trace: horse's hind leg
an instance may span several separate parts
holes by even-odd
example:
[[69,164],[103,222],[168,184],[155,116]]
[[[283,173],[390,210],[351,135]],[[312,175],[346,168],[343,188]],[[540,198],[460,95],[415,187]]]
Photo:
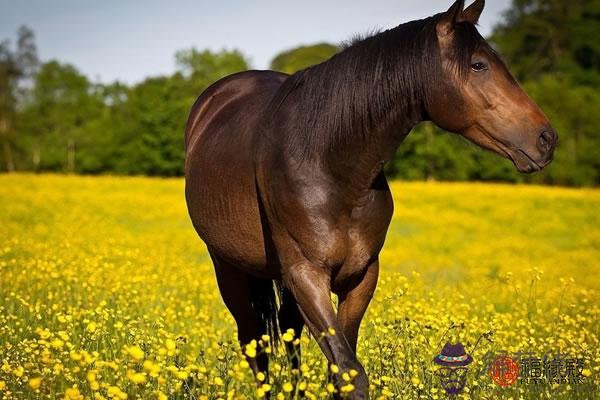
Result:
[[[300,338],[304,325],[304,321],[296,303],[296,301],[291,292],[286,287],[283,291],[281,301],[281,305],[278,316],[279,320],[279,326],[282,334],[286,332],[289,329],[293,329],[295,338]],[[294,345],[293,342],[285,342],[286,351],[291,362],[293,370],[298,370],[300,362],[300,345]]]
[[249,343],[254,339],[258,341],[262,335],[267,333],[267,327],[255,312],[252,305],[252,281],[254,278],[210,253],[214,264],[218,286],[223,300],[226,306],[233,316],[236,322],[238,331],[238,340],[249,364],[255,375],[259,372],[261,372],[268,376],[268,358],[266,354],[258,349],[256,356],[252,358],[245,353],[245,345]]

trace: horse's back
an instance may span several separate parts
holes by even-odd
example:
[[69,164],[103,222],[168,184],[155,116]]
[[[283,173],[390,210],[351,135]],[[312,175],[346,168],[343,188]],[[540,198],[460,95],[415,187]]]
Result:
[[265,249],[261,219],[258,205],[253,162],[253,147],[255,135],[260,134],[258,123],[271,99],[287,75],[270,71],[248,71],[227,77],[210,86],[197,100],[191,110],[186,129],[186,198],[191,219],[197,232],[213,254],[257,275],[267,275]]

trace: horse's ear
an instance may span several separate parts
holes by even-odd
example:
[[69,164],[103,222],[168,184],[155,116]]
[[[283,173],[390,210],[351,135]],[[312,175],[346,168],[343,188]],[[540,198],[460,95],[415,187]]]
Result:
[[477,0],[473,3],[463,11],[459,18],[459,21],[464,21],[469,22],[475,25],[477,24],[485,5],[485,0]]
[[444,13],[443,13],[437,25],[437,31],[439,36],[442,37],[448,35],[452,33],[456,24],[459,20],[463,11],[464,5],[464,0],[458,0]]

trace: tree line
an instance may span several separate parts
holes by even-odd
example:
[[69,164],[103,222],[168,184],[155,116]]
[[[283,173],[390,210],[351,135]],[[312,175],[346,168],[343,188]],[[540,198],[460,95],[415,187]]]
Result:
[[[7,40],[0,43],[0,171],[45,171],[96,174],[104,173],[178,176],[184,174],[183,132],[188,112],[196,97],[209,85],[223,76],[250,68],[247,58],[237,50],[216,52],[192,48],[176,52],[176,71],[170,75],[148,78],[135,85],[95,83],[71,65],[54,60],[39,62],[33,31],[23,26],[17,33],[14,44]],[[388,177],[405,179],[466,180],[528,182],[577,186],[597,185],[600,180],[600,84],[600,0],[513,0],[501,23],[496,26],[490,39],[528,92],[546,112],[561,137],[553,164],[541,173],[530,176],[520,175],[509,161],[475,147],[455,134],[447,133],[428,123],[419,125],[399,148],[396,156],[387,167]],[[282,52],[272,60],[271,69],[291,73],[327,59],[341,49],[336,44],[320,43]]]

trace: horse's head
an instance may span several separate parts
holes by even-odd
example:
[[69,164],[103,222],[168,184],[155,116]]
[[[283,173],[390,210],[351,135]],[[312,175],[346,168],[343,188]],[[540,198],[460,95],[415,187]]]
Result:
[[464,10],[464,0],[454,2],[447,12],[438,15],[435,20],[441,60],[441,79],[436,82],[427,105],[427,112],[430,119],[444,129],[458,133],[477,144],[512,160],[519,172],[530,172],[539,171],[551,162],[558,138],[547,118],[538,106],[522,89],[499,57],[477,31],[475,26],[484,7],[484,0],[477,0]]

